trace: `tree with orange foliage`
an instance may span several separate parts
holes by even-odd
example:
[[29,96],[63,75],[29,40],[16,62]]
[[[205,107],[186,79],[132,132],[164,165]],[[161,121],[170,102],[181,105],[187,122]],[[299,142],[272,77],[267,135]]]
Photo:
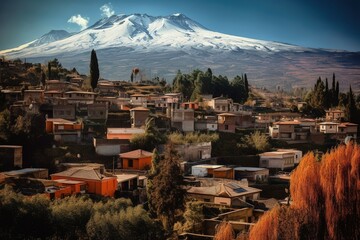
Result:
[[332,240],[343,239],[358,239],[360,234],[360,147],[355,144],[349,144],[340,146],[324,155],[320,161],[317,158],[313,153],[306,154],[297,168],[291,177],[290,189],[292,200],[292,206],[276,207],[264,215],[255,226],[250,229],[249,240],[298,239],[328,239]]
[[225,222],[225,221],[219,224],[216,229],[216,233],[214,237],[214,240],[234,240],[235,238],[235,234],[232,226],[229,222]]

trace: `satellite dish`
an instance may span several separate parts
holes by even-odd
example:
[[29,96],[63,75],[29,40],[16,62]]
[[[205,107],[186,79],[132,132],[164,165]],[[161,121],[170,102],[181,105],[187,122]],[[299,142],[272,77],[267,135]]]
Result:
[[33,104],[30,104],[29,106],[29,110],[32,110],[33,106]]

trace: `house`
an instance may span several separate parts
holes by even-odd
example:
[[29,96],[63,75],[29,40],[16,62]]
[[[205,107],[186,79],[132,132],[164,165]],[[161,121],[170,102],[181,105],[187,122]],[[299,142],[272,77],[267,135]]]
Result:
[[56,173],[51,175],[51,179],[54,180],[64,179],[67,180],[81,181],[86,183],[87,191],[89,193],[104,196],[113,197],[118,185],[117,182],[117,178],[111,174],[105,172],[104,168],[86,167],[74,167],[62,172]]
[[235,121],[236,127],[245,128],[253,127],[253,119],[252,114],[251,112],[247,112],[243,111],[242,113],[237,113],[236,115],[236,119]]
[[314,127],[313,126],[314,122],[308,122],[304,120],[294,120],[292,121],[286,121],[276,122],[272,125],[274,126],[269,126],[269,133],[270,137],[275,139],[292,140],[304,140],[308,139],[309,135],[313,131]]
[[141,134],[145,133],[145,130],[141,128],[108,128],[107,130],[107,134],[106,138],[109,139],[124,139],[129,140],[134,136],[137,134]]
[[326,120],[329,121],[341,121],[341,119],[345,118],[345,111],[341,109],[336,109],[336,108],[334,109],[330,108],[330,109],[325,111],[326,113]]
[[128,169],[145,170],[150,169],[151,165],[152,153],[144,150],[140,149],[136,150],[120,154],[119,153],[120,162],[121,166],[117,166],[120,167],[124,169]]
[[178,129],[179,131],[188,132],[193,132],[194,130],[194,109],[193,109],[172,108],[171,109],[171,127]]
[[250,182],[267,182],[268,180],[269,174],[269,170],[265,168],[249,167],[238,167],[234,168],[234,179],[238,180],[245,179]]
[[130,104],[134,106],[143,107],[147,107],[147,101],[149,96],[148,95],[140,94],[134,94],[130,96]]
[[228,132],[235,133],[236,125],[236,115],[232,113],[222,113],[217,115],[218,117],[218,131],[223,132]]
[[211,142],[203,142],[199,143],[190,143],[178,145],[173,146],[177,152],[181,157],[182,160],[187,161],[197,161],[199,160],[211,158],[211,151],[212,149]]
[[117,156],[121,153],[124,152],[128,152],[130,148],[129,144],[129,140],[125,139],[110,139],[94,138],[93,141],[93,146],[94,144],[96,154],[104,156]]
[[25,90],[24,93],[24,100],[25,104],[29,105],[30,104],[35,102],[36,103],[43,103],[44,101],[44,90],[42,89],[35,89],[33,90]]
[[211,131],[217,131],[218,127],[217,118],[216,116],[205,116],[202,118],[195,118],[195,123],[194,125],[195,131],[200,131],[204,130]]
[[81,87],[84,81],[84,79],[80,77],[71,77],[70,80],[70,84],[75,85],[73,86]]
[[337,127],[339,124],[340,123],[330,122],[322,122],[320,123],[319,124],[319,131],[326,134],[333,133],[331,134],[337,133]]
[[86,193],[87,189],[87,185],[86,182],[82,181],[71,180],[65,179],[56,179],[58,180],[54,180],[57,184],[57,186],[70,187],[71,191],[71,194]]
[[47,119],[46,120],[46,132],[54,135],[54,139],[55,141],[64,142],[79,142],[81,139],[81,135],[83,126],[82,123],[75,122],[64,119],[58,118],[49,118]]
[[70,84],[71,83],[61,81],[59,80],[47,80],[45,84],[45,90],[48,91],[54,90],[63,92],[66,91],[66,90]]
[[181,104],[181,108],[188,109],[193,109],[195,110],[199,108],[199,103],[197,102],[184,102],[182,103]]
[[355,139],[357,139],[358,125],[358,124],[346,122],[342,122],[344,123],[340,123],[337,128],[337,133],[338,139],[344,141],[346,137],[350,136],[354,138]]
[[229,167],[219,167],[221,168],[217,168],[213,170],[213,177],[216,178],[233,179],[234,179],[234,169]]
[[277,151],[282,152],[286,152],[293,153],[294,155],[294,164],[299,164],[302,158],[302,152],[301,150],[293,149],[277,149]]
[[284,151],[274,151],[270,152],[266,152],[259,154],[260,158],[259,167],[271,169],[275,171],[277,170],[281,170],[294,168],[295,165],[294,160],[294,155],[296,155],[292,152]]
[[67,104],[67,99],[65,98],[63,98],[63,92],[58,90],[45,90],[44,95],[44,100],[47,104],[48,103],[55,105],[62,104]]
[[0,145],[0,170],[10,170],[16,168],[22,168],[23,163],[22,150],[22,146],[14,145]]
[[138,107],[130,109],[130,113],[131,127],[134,128],[138,128],[144,126],[145,126],[146,119],[149,117],[150,111],[148,108],[141,107]]
[[61,105],[54,105],[53,108],[53,118],[59,118],[69,120],[75,120],[76,118],[76,106],[71,104],[66,104]]
[[107,95],[116,94],[115,86],[113,82],[105,80],[100,80],[99,82],[98,80],[97,88],[100,93],[100,95]]
[[198,177],[213,177],[214,171],[214,170],[225,166],[223,165],[219,165],[205,164],[201,164],[199,165],[195,165],[191,167],[191,175]]
[[259,198],[260,193],[262,190],[246,186],[237,181],[225,183],[222,182],[214,184],[214,186],[200,187],[191,187],[187,189],[187,197],[190,199],[195,199],[199,201],[208,202],[216,204],[223,205],[231,207],[239,207],[244,205],[242,204],[248,200],[255,200]]
[[98,103],[88,104],[87,107],[87,116],[89,120],[106,120],[108,115],[108,104],[104,102],[105,103]]
[[63,94],[64,96],[64,98],[66,98],[69,104],[92,104],[95,102],[95,98],[97,94],[97,93],[92,92],[78,91],[68,91]]
[[125,173],[121,174],[116,174],[118,185],[118,190],[121,191],[133,191],[138,189],[138,187],[146,187],[143,185],[141,185],[145,182],[140,183],[140,176],[137,174],[130,174]]
[[230,112],[232,109],[233,105],[233,101],[231,98],[223,97],[218,97],[214,98],[211,98],[213,99],[204,102],[204,106],[209,108],[218,113],[223,113]]
[[268,127],[272,124],[276,122],[288,120],[294,120],[295,118],[299,118],[301,115],[299,113],[287,112],[273,112],[271,113],[260,113],[256,115],[256,124],[261,127]]

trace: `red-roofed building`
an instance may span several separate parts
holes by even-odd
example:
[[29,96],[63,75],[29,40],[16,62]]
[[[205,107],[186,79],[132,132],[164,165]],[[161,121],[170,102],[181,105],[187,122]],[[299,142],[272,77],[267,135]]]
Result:
[[142,170],[149,169],[151,165],[152,153],[139,149],[137,150],[132,151],[125,153],[119,154],[120,160],[121,165],[123,169],[131,169]]
[[87,186],[87,192],[90,193],[103,196],[108,196],[113,197],[116,189],[117,189],[117,177],[105,172],[103,168],[89,167],[74,167],[65,171],[57,173],[51,175],[51,180],[61,180],[59,179],[76,181],[85,182]]

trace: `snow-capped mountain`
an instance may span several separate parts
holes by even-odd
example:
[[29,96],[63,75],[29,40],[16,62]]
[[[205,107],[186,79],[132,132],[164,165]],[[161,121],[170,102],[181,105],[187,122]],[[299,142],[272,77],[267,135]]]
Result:
[[[275,42],[258,40],[229,35],[209,30],[200,24],[182,14],[175,14],[163,17],[155,17],[144,14],[133,14],[131,15],[114,15],[108,18],[103,18],[88,28],[80,32],[72,34],[65,31],[52,31],[38,39],[14,49],[0,51],[0,55],[5,55],[9,58],[25,58],[29,61],[44,61],[55,57],[59,59],[64,66],[74,67],[87,74],[90,56],[90,52],[93,48],[97,51],[102,77],[116,79],[128,79],[130,70],[135,66],[142,68],[149,77],[155,75],[164,76],[170,79],[179,69],[186,71],[196,68],[212,68],[215,73],[233,76],[246,72],[249,76],[253,76],[257,82],[276,77],[278,83],[287,78],[293,78],[291,82],[301,74],[298,70],[305,71],[304,66],[310,67],[315,63],[324,64],[322,58],[331,56],[336,58],[338,54],[352,54],[344,52],[329,51],[307,48]],[[360,75],[359,65],[355,70]],[[331,75],[334,69],[324,74]],[[359,64],[359,53],[355,57]],[[315,78],[322,74],[317,71]],[[315,56],[315,58],[308,58],[308,56]],[[327,60],[333,64],[333,60]],[[300,60],[294,57],[299,56]]]

